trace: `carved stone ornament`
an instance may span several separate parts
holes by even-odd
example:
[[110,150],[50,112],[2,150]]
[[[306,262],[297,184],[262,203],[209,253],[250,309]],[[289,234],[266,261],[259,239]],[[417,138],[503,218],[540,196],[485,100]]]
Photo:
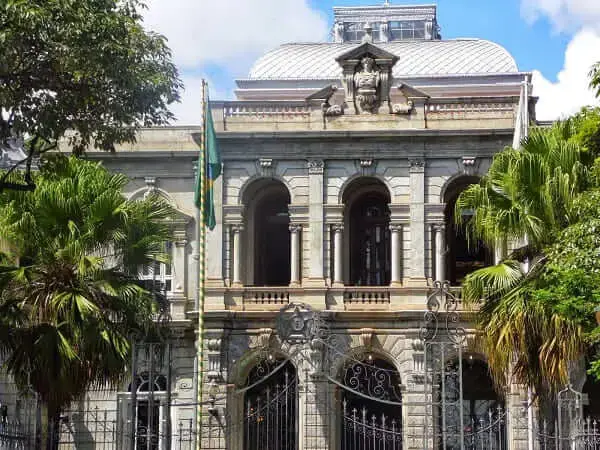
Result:
[[395,104],[393,104],[392,108],[392,112],[393,114],[402,115],[410,115],[414,108],[414,104],[413,101],[409,100],[405,103]]
[[278,314],[276,326],[278,335],[283,342],[294,344],[309,342],[319,335],[319,321],[316,313],[307,305],[290,303],[282,308]]
[[398,60],[398,57],[369,42],[369,29],[372,33],[372,29],[369,24],[365,29],[365,40],[363,44],[336,58],[343,70],[342,81],[345,91],[345,100],[347,105],[353,105],[356,114],[376,114],[382,111],[391,113],[390,100],[390,89],[393,80],[392,73],[392,68]]
[[461,160],[462,164],[463,173],[467,175],[472,175],[476,172],[477,166],[477,161],[476,157],[463,156]]
[[273,334],[273,329],[271,328],[263,328],[259,330],[258,335],[256,339],[255,344],[253,347],[262,348],[268,348],[270,345],[270,341]]
[[144,198],[146,198],[149,196],[157,193],[157,187],[156,183],[157,181],[155,177],[146,177],[145,176],[144,181],[146,185],[146,191],[144,194]]
[[274,163],[272,159],[270,158],[261,158],[257,160],[257,168],[259,172],[262,176],[272,176],[274,169]]
[[362,346],[368,349],[374,348],[373,347],[375,330],[371,328],[363,328],[361,329],[360,330],[360,341]]
[[324,170],[324,161],[322,160],[308,160],[307,165],[309,174],[323,174]]
[[222,340],[219,338],[212,338],[207,341],[207,351],[208,365],[207,378],[212,381],[212,380],[216,380],[221,378],[221,344]]

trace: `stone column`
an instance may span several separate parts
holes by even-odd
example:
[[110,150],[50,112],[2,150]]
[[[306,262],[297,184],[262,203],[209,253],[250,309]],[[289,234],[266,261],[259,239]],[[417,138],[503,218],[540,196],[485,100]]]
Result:
[[332,228],[334,236],[334,253],[333,257],[334,263],[334,284],[343,284],[343,245],[342,241],[343,231],[343,224],[335,224]]
[[295,285],[299,284],[300,280],[300,270],[301,266],[300,261],[300,239],[301,225],[295,224],[289,224],[290,236],[290,242],[291,246],[290,257],[290,284]]
[[397,284],[401,283],[401,269],[402,253],[401,246],[402,224],[390,224],[391,236],[391,284]]
[[424,171],[425,163],[424,159],[411,159],[409,173],[410,203],[410,232],[411,254],[411,271],[410,276],[417,284],[426,283],[425,272],[425,215],[424,206],[425,194]]
[[235,285],[242,285],[241,274],[242,259],[241,257],[242,253],[241,248],[241,234],[243,230],[243,225],[237,224],[232,226],[233,240],[232,252],[233,260],[233,270],[232,283]]
[[308,268],[308,277],[314,284],[324,286],[324,239],[325,237],[323,188],[324,182],[324,161],[319,159],[309,160],[307,164],[308,170],[309,198],[309,223],[308,244],[310,259],[310,264]]
[[435,238],[435,279],[438,281],[445,281],[446,274],[445,271],[445,224],[437,224],[433,226]]

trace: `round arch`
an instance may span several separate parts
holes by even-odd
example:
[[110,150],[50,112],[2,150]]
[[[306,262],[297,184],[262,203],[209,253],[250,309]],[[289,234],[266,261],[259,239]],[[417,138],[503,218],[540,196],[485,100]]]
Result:
[[254,175],[244,182],[244,183],[240,189],[238,197],[238,204],[247,206],[254,200],[257,194],[261,192],[262,189],[271,185],[280,184],[285,188],[290,199],[290,203],[294,203],[295,197],[294,199],[293,190],[287,181],[282,176],[274,175],[267,177],[260,175]]
[[346,242],[344,249],[344,260],[348,262],[345,268],[345,278],[350,285],[363,286],[388,286],[391,278],[391,238],[389,226],[390,222],[390,210],[391,194],[386,184],[376,177],[355,177],[343,190],[341,199],[345,206],[344,211],[344,238]]
[[177,204],[171,195],[165,190],[161,188],[155,187],[151,188],[145,187],[137,189],[128,195],[127,198],[130,201],[135,201],[143,198],[152,193],[157,195],[164,200],[175,209],[179,210]]
[[389,199],[388,203],[391,203],[393,196],[393,190],[386,179],[377,175],[371,175],[367,176],[359,174],[354,174],[346,179],[343,183],[338,192],[338,203],[346,205],[357,195],[358,188],[370,185],[378,190]]
[[[453,177],[443,186],[441,194],[444,205],[445,235],[446,248],[445,253],[446,278],[453,285],[459,285],[468,273],[493,263],[493,251],[487,247],[480,241],[474,241],[468,237],[465,223],[457,224],[455,220],[455,207],[458,195],[471,185],[479,183],[480,176],[460,174]],[[473,211],[463,211],[464,220],[468,221]]]
[[291,202],[290,191],[284,182],[276,178],[261,177],[246,185],[241,197],[246,210],[245,219],[246,238],[244,242],[246,252],[246,284],[258,286],[288,286],[291,278],[291,242],[289,228],[290,223],[289,206]]

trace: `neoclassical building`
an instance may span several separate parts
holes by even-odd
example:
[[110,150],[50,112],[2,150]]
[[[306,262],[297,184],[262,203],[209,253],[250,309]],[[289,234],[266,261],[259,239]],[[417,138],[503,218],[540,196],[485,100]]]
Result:
[[[134,198],[158,192],[179,212],[173,219],[172,263],[144,270],[143,276],[160,285],[170,299],[173,340],[166,350],[142,344],[133,364],[131,381],[118,392],[91,392],[65,420],[62,441],[80,449],[102,441],[104,448],[190,448],[197,437],[205,449],[249,450],[524,449],[540,419],[527,404],[526,392],[518,386],[495,387],[488,374],[485,355],[478,350],[471,314],[462,310],[459,287],[465,275],[502,257],[503,251],[467,241],[464,229],[454,223],[454,204],[459,193],[485,173],[495,153],[519,140],[535,117],[535,99],[531,94],[531,73],[520,72],[512,56],[498,44],[480,39],[442,39],[434,6],[384,6],[335,8],[331,42],[286,44],[273,49],[255,61],[246,79],[237,80],[235,101],[211,101],[210,108],[218,135],[224,170],[215,185],[217,227],[207,233],[206,288],[202,312],[198,284],[198,222],[193,202],[195,165],[202,131],[197,126],[141,129],[136,144],[123,146],[114,154],[87,153],[132,178],[126,195]],[[197,429],[194,419],[198,373],[202,373],[202,421]],[[203,361],[195,360],[199,313],[204,317]]]

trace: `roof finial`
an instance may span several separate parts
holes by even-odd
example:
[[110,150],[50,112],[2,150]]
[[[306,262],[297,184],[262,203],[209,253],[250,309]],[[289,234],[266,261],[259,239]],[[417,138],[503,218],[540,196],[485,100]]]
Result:
[[390,6],[390,2],[389,0],[385,0],[384,2],[384,6]]
[[362,43],[369,42],[367,43],[372,43],[373,41],[373,36],[372,31],[373,33],[373,28],[370,22],[366,22],[364,26],[365,33],[362,39]]

